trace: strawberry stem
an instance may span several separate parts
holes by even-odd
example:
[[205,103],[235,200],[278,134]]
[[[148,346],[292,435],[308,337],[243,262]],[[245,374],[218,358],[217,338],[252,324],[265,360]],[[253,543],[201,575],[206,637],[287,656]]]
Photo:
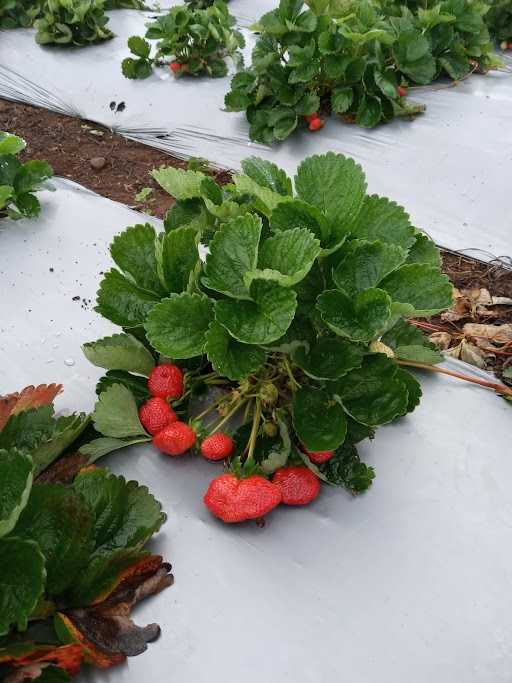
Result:
[[444,374],[453,377],[491,389],[500,394],[508,396],[512,396],[512,388],[500,384],[494,383],[479,379],[439,367],[411,361],[397,360],[396,362],[400,365],[408,366],[441,374]]
[[250,399],[244,398],[235,405],[225,416],[215,427],[213,430],[210,430],[210,435],[214,434],[217,431],[240,409],[243,405]]
[[254,412],[252,428],[248,444],[248,452],[247,457],[245,462],[250,464],[254,462],[254,453],[261,417],[262,411],[261,400],[257,398]]

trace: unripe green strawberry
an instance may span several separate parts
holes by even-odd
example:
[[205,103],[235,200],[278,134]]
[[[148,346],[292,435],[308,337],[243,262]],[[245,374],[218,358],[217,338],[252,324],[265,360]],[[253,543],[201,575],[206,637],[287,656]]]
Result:
[[176,399],[181,397],[183,393],[183,373],[175,364],[165,363],[155,367],[151,372],[148,379],[148,388],[150,393],[154,396],[164,398]]
[[165,427],[178,419],[175,413],[169,405],[163,398],[157,397],[152,397],[142,405],[139,411],[139,419],[146,430],[149,434],[154,435],[161,431]]
[[201,445],[201,454],[207,459],[213,461],[223,460],[230,456],[234,447],[233,439],[228,435],[224,433],[215,433],[205,438]]
[[267,514],[281,502],[281,493],[279,488],[263,477],[256,474],[245,479],[238,479],[234,474],[228,473],[218,477],[211,482],[204,496],[205,504],[212,514],[227,523],[234,523],[262,517]]
[[288,467],[282,468],[276,471],[272,479],[272,483],[280,489],[282,496],[282,503],[289,505],[304,505],[308,504],[318,496],[320,489],[320,481],[316,475],[306,467],[300,466],[295,467]]
[[168,455],[177,456],[184,454],[194,446],[196,439],[196,435],[193,429],[188,425],[180,421],[176,421],[166,427],[153,437],[153,444],[162,452]]

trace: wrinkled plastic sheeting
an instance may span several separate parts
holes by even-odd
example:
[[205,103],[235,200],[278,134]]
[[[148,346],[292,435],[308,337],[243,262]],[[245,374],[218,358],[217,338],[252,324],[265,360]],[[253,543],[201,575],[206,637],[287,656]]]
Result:
[[[316,502],[306,509],[279,508],[269,516],[265,527],[224,525],[210,517],[201,500],[209,481],[223,470],[197,457],[166,458],[148,446],[131,447],[103,460],[116,472],[147,485],[167,511],[170,519],[151,547],[174,564],[175,586],[137,608],[138,623],[160,623],[163,635],[146,653],[108,672],[85,669],[79,681],[127,683],[176,680],[182,683],[289,681],[312,683],[337,681],[394,683],[413,679],[415,683],[509,683],[512,666],[511,579],[512,505],[510,495],[512,464],[509,445],[511,407],[490,392],[443,376],[423,377],[423,401],[414,413],[396,423],[379,429],[375,440],[361,445],[361,456],[377,469],[377,477],[370,491],[357,499],[340,490],[324,486]],[[39,220],[0,223],[0,283],[3,295],[0,346],[0,394],[33,383],[63,382],[66,390],[57,403],[68,410],[90,409],[94,401],[94,384],[102,371],[88,364],[79,351],[82,343],[110,333],[114,328],[91,310],[101,273],[111,266],[107,247],[113,236],[127,225],[141,222],[141,215],[68,182],[57,179],[55,194],[42,193],[43,211]],[[487,374],[451,360],[446,365],[483,378]]]
[[[371,130],[345,124],[331,116],[322,132],[315,135],[303,130],[281,144],[270,147],[250,142],[244,114],[223,113],[222,109],[230,78],[193,80],[185,78],[176,80],[167,69],[158,69],[145,81],[131,81],[122,76],[120,64],[128,54],[126,43],[129,35],[141,34],[152,13],[120,10],[110,13],[114,40],[84,49],[42,48],[34,42],[34,31],[22,29],[2,32],[0,43],[0,96],[41,106],[106,125],[128,137],[182,158],[201,156],[221,167],[238,169],[245,156],[258,155],[271,160],[293,173],[302,159],[311,154],[333,150],[353,157],[363,165],[368,177],[370,191],[393,198],[408,209],[415,224],[430,234],[439,245],[456,250],[473,249],[483,259],[512,254],[510,213],[506,199],[510,193],[512,73],[507,71],[469,78],[456,87],[441,86],[410,91],[415,99],[427,105],[427,112],[413,121],[398,120]],[[273,6],[273,0],[253,4],[250,0],[233,0],[229,6],[242,25],[247,25]],[[244,29],[247,40],[246,57],[249,61],[254,37]],[[121,101],[127,105],[121,113],[116,107]]]

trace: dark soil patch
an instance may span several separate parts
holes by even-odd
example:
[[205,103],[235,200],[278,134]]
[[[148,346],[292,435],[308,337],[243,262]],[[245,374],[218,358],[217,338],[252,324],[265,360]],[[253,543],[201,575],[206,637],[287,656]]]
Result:
[[[56,175],[69,178],[102,195],[140,210],[146,210],[157,217],[163,217],[173,202],[172,198],[157,185],[149,175],[151,170],[164,165],[185,168],[187,163],[151,147],[127,139],[95,124],[27,105],[0,100],[0,130],[12,132],[27,140],[27,147],[22,156],[26,159],[34,158],[47,160],[53,167]],[[443,269],[458,289],[485,288],[494,296],[512,297],[512,262],[497,261],[488,263],[460,254],[443,250]],[[512,364],[512,348],[510,354],[506,353],[496,357],[488,366],[501,376],[502,368]],[[466,320],[456,323],[443,323],[438,317],[431,321],[452,332],[456,328],[462,330],[463,322],[481,322]],[[512,308],[504,307],[499,319],[493,320],[493,324],[512,323]],[[153,191],[145,203],[138,203],[134,196],[145,187],[151,187]],[[212,175],[221,185],[230,181],[230,173],[223,171],[211,171]]]

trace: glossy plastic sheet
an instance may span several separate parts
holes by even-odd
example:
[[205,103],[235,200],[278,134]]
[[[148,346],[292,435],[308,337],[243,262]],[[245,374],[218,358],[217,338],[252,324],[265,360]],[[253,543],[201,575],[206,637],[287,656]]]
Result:
[[[252,524],[230,527],[212,519],[200,501],[205,488],[220,467],[193,457],[169,460],[149,447],[134,447],[103,460],[115,471],[146,484],[163,503],[170,519],[152,546],[174,564],[175,586],[143,604],[135,614],[139,623],[160,622],[162,637],[143,655],[107,672],[86,670],[79,679],[83,683],[141,683],[281,682],[422,683],[509,683],[512,670],[511,563],[512,522],[510,437],[511,407],[490,392],[443,377],[424,377],[422,405],[409,417],[378,430],[376,439],[361,446],[363,459],[376,467],[377,477],[371,491],[358,498],[325,486],[318,500],[306,509],[277,509],[262,530]],[[79,345],[110,332],[114,328],[91,310],[101,272],[110,267],[107,246],[114,234],[141,219],[141,215],[65,181],[56,180],[56,193],[42,193],[43,211],[38,221],[0,222],[0,284],[3,292],[0,345],[0,394],[30,383],[62,381],[66,390],[58,405],[71,409],[90,409],[94,401],[94,384],[101,371],[86,362]],[[486,374],[451,360],[447,365],[481,377]]]
[[[73,50],[35,45],[33,30],[4,31],[0,35],[0,96],[32,103],[103,124],[128,137],[156,147],[180,157],[202,156],[221,167],[238,169],[243,158],[255,154],[270,159],[292,172],[306,155],[331,150],[350,155],[363,164],[371,192],[389,196],[408,208],[416,225],[427,231],[441,246],[457,250],[474,249],[477,256],[485,259],[512,254],[510,211],[506,200],[510,190],[510,151],[512,147],[512,71],[495,72],[486,76],[473,76],[457,86],[415,90],[414,98],[427,105],[427,112],[412,122],[401,120],[370,130],[344,124],[332,117],[318,135],[305,131],[272,148],[250,142],[244,114],[223,113],[223,103],[230,79],[176,80],[166,69],[159,69],[145,81],[133,81],[123,78],[119,64],[128,54],[126,39],[133,34],[142,35],[151,13],[119,10],[111,13],[111,26],[117,37],[99,46]],[[243,27],[274,6],[274,1],[232,0],[230,8]],[[248,60],[254,37],[244,28],[247,39],[246,56]],[[117,111],[118,103],[125,102],[124,112]]]

